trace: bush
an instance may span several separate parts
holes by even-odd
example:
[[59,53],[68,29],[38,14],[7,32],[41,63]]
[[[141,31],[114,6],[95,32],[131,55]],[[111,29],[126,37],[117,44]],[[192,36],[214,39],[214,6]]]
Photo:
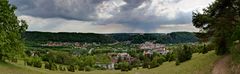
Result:
[[18,62],[17,58],[14,58],[10,60],[11,62],[16,63]]
[[80,71],[84,71],[84,67],[80,66],[78,66],[78,70]]
[[240,44],[236,44],[236,45],[232,47],[231,51],[232,55],[232,60],[233,58],[234,63],[240,64]]
[[132,67],[137,68],[141,66],[141,60],[138,59],[132,62]]
[[183,48],[178,49],[175,51],[177,56],[176,57],[176,65],[179,65],[181,63],[191,59],[192,55],[192,51],[191,50],[187,45],[184,45]]
[[237,27],[236,27],[234,32],[232,36],[231,35],[231,40],[233,43],[232,47],[231,48],[231,52],[233,61],[238,64],[240,64],[240,22],[239,22]]
[[42,67],[42,63],[40,58],[36,57],[32,57],[34,58],[29,58],[25,60],[26,64],[29,66],[38,67],[36,68],[41,68]]
[[166,56],[165,54],[165,60],[171,62],[169,61],[174,61],[175,59],[176,58],[174,53],[170,52],[169,54],[168,52]]
[[87,66],[83,63],[85,62],[80,59],[78,59],[77,62],[78,70],[80,71],[84,71],[84,67]]
[[74,72],[75,72],[75,66],[74,65],[70,65],[67,69],[69,70],[67,71]]
[[42,66],[42,65],[41,61],[35,61],[33,64],[34,67],[41,68]]
[[155,68],[159,66],[159,62],[158,64],[157,59],[156,61],[155,59],[151,61],[150,64],[150,68]]
[[31,60],[25,60],[26,65],[31,66],[33,66],[33,64]]
[[45,68],[51,70],[58,70],[57,65],[54,63],[50,63],[52,62],[48,63],[49,62],[46,63],[45,64]]
[[114,66],[115,70],[120,70],[120,64],[119,63],[115,63]]
[[123,71],[128,71],[132,69],[132,68],[129,64],[128,62],[121,62],[120,61],[119,66],[122,72]]
[[205,54],[208,52],[207,46],[204,44],[202,49],[202,53]]
[[145,68],[150,68],[151,60],[147,57],[145,57],[143,61],[143,63],[142,67]]
[[91,71],[93,69],[89,66],[86,66],[85,69],[85,71]]
[[66,71],[65,67],[60,65],[59,66],[59,70],[62,71]]

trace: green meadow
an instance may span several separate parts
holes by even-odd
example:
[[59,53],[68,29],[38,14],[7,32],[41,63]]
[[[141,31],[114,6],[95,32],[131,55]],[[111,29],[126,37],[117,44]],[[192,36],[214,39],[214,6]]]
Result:
[[88,72],[79,71],[75,72],[56,71],[52,71],[40,68],[36,68],[27,66],[24,66],[23,63],[19,62],[20,63],[15,64],[0,62],[0,74],[211,74],[211,70],[213,67],[215,61],[220,58],[220,57],[216,55],[214,51],[210,51],[209,53],[205,54],[201,54],[197,53],[193,54],[193,55],[192,59],[183,63],[182,63],[178,66],[175,65],[175,62],[166,62],[159,66],[159,67],[151,69],[144,69],[140,68],[138,69],[134,69],[131,71],[126,72],[122,72],[118,70],[104,70],[106,71],[100,70],[96,70]]

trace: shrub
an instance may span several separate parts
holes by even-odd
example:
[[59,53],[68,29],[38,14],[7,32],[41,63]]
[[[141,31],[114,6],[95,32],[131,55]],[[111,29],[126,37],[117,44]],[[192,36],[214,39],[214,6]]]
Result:
[[143,61],[143,63],[142,67],[145,68],[150,68],[151,60],[149,58],[145,57]]
[[138,59],[132,62],[132,67],[137,68],[141,66],[141,60]]
[[240,44],[235,44],[237,45],[233,46],[231,50],[232,56],[234,63],[240,64]]
[[39,68],[43,67],[42,66],[42,62],[40,61],[34,61],[33,66]]
[[93,69],[89,66],[86,66],[85,69],[85,71],[91,71]]
[[60,65],[59,66],[59,70],[62,71],[66,71],[65,67]]
[[114,66],[115,70],[120,70],[120,64],[119,63],[115,63]]
[[45,64],[45,68],[51,70],[58,70],[57,65],[54,63],[50,63],[52,62],[48,63],[49,62],[46,63]]
[[34,64],[30,61],[32,60],[25,60],[26,65],[31,66]]
[[128,71],[132,69],[132,68],[129,64],[128,62],[120,62],[119,65],[119,69],[120,67],[121,71]]
[[34,58],[29,58],[25,60],[26,64],[29,66],[38,67],[36,68],[41,68],[42,67],[42,63],[40,58],[36,57],[32,57]]
[[232,48],[231,46],[231,51],[233,62],[236,62],[234,63],[240,64],[240,40],[239,42],[240,38],[240,22],[238,22],[238,26],[236,27],[234,32],[232,36],[231,35],[231,40],[233,43]]
[[70,65],[67,69],[69,70],[67,71],[74,72],[75,72],[75,66],[74,65]]
[[174,53],[170,52],[171,53],[167,53],[165,56],[165,60],[171,62],[169,61],[174,61],[175,59],[176,58]]
[[12,60],[11,58],[11,62],[16,63],[18,62],[17,58],[13,58]]
[[165,57],[161,55],[161,57],[160,55],[158,60],[157,60],[160,66],[163,62],[167,61]]
[[153,59],[150,63],[150,68],[154,68],[159,66],[159,64],[157,60],[158,59]]
[[205,54],[208,52],[207,46],[204,44],[202,49],[202,53]]
[[80,66],[78,66],[78,70],[80,71],[84,71],[84,67]]
[[176,52],[176,65],[178,65],[182,62],[184,62],[191,59],[192,55],[192,51],[191,50],[187,45],[184,45],[183,48],[178,49],[174,52]]

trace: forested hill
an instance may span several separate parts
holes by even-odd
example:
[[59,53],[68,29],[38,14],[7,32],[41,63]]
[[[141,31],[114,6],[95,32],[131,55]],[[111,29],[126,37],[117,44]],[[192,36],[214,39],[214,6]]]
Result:
[[123,33],[105,34],[86,33],[75,33],[61,32],[57,33],[45,32],[36,32],[28,31],[23,34],[23,38],[24,37],[26,41],[47,42],[49,41],[58,42],[75,42],[90,43],[94,43],[92,42],[99,43],[106,43],[125,42],[130,42],[136,44],[143,43],[147,41],[151,41],[153,42],[166,44],[173,43],[183,43],[194,42],[198,41],[198,39],[195,35],[195,33],[187,32],[174,32],[165,34],[163,33],[144,33],[146,34],[138,33]]

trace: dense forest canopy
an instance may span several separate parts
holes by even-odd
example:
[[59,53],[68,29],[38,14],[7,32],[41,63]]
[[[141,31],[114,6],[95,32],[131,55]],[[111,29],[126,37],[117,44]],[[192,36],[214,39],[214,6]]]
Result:
[[92,42],[99,43],[107,43],[124,42],[130,42],[136,44],[143,43],[147,41],[166,44],[173,43],[183,43],[196,42],[198,41],[198,37],[195,36],[195,33],[185,32],[175,32],[166,34],[160,33],[148,33],[144,34],[136,33],[125,33],[107,34],[103,34],[85,33],[71,33],[61,32],[57,33],[45,32],[27,32],[23,34],[23,37],[28,41],[46,42],[50,41],[57,42],[75,42],[90,43],[94,43]]

